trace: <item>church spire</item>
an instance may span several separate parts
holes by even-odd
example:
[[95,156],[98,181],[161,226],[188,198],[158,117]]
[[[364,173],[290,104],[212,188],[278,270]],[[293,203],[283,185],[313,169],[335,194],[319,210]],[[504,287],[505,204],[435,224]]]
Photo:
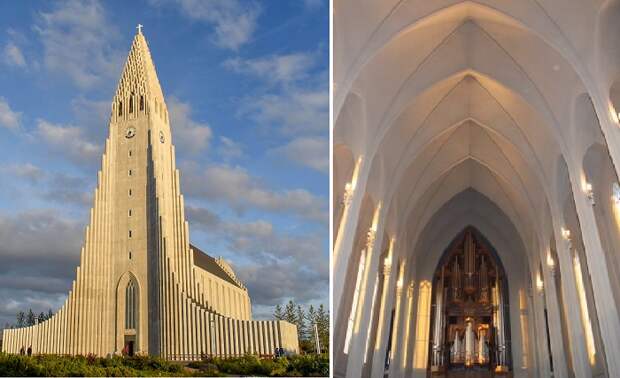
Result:
[[136,33],[129,53],[115,94],[113,106],[113,119],[125,119],[133,114],[156,112],[167,120],[167,112],[162,91],[146,40],[142,31],[143,25],[138,24]]

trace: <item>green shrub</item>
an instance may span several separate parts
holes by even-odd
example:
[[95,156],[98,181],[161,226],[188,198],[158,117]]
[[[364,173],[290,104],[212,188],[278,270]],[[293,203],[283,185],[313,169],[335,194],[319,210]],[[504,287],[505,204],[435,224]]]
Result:
[[42,355],[34,356],[12,355],[0,353],[0,376],[156,376],[225,376],[229,375],[238,376],[329,376],[329,360],[327,355],[299,355],[272,359],[268,358],[262,359],[252,355],[229,359],[211,358],[187,364],[187,369],[178,363],[171,362],[157,357],[146,356],[101,358],[93,355],[85,356],[70,356]]
[[305,376],[309,377],[324,376],[329,376],[329,357],[325,354],[320,355],[301,355],[290,357],[289,368],[289,373],[294,376]]
[[261,359],[253,355],[247,355],[243,357],[226,359],[216,358],[209,358],[200,362],[191,363],[187,366],[196,369],[197,369],[204,375],[208,375],[220,372],[226,374],[244,376],[252,375],[265,376],[329,376],[329,360],[327,355],[300,355],[285,357],[274,359]]

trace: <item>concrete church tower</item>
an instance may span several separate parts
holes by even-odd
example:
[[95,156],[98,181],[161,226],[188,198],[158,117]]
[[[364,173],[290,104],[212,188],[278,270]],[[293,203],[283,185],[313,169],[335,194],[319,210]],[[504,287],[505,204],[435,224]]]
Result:
[[277,347],[292,352],[298,352],[297,330],[294,325],[281,321],[251,321],[251,305],[247,290],[237,278],[230,266],[221,259],[213,259],[189,243],[189,225],[185,219],[179,172],[176,168],[168,111],[147,44],[139,26],[113,100],[109,129],[88,226],[75,281],[64,305],[50,320],[27,328],[4,330],[3,351],[13,353],[32,346],[33,353],[82,354],[93,353],[102,356],[114,353],[149,353],[172,359],[198,359],[203,355],[235,356],[247,353],[272,354]]

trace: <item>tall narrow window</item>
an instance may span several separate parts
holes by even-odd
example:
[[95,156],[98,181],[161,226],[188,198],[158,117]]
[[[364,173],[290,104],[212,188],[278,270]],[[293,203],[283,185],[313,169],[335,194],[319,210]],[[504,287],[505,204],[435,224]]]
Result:
[[133,113],[133,96],[130,97],[129,106],[129,113]]
[[123,112],[123,105],[122,101],[119,101],[118,111],[118,115],[121,116],[122,116]]
[[132,209],[129,209],[128,212],[128,216],[131,217],[132,215]]
[[392,309],[390,320],[390,324],[388,330],[388,336],[386,352],[384,360],[384,371],[388,371],[390,366],[391,360],[393,342],[395,317],[396,309]]
[[128,171],[128,176],[132,176],[132,171],[130,168]]
[[132,236],[132,232],[130,229],[128,233],[129,238],[133,237]]
[[132,155],[132,150],[130,150],[132,149],[128,150],[128,156],[131,157]]
[[132,189],[129,189],[128,194],[130,196],[132,196]]
[[590,365],[595,365],[596,361],[596,350],[592,326],[587,302],[585,285],[584,283],[582,269],[579,257],[576,250],[573,260],[576,282],[578,298],[581,311],[581,315],[582,325],[584,329],[586,341],[586,346],[589,358]]
[[138,303],[137,288],[135,283],[133,279],[129,281],[126,289],[125,326],[126,329],[136,329],[137,321],[137,309]]
[[140,108],[139,107],[140,111],[143,111],[144,109],[144,97],[142,94],[140,97],[140,106],[139,104]]
[[[372,323],[372,318],[374,315],[374,309],[377,293],[379,281],[379,277],[377,277],[374,287],[373,291],[373,295],[371,305],[371,321]],[[370,338],[371,332],[368,332],[367,335],[364,352],[364,363],[368,362],[367,361]]]

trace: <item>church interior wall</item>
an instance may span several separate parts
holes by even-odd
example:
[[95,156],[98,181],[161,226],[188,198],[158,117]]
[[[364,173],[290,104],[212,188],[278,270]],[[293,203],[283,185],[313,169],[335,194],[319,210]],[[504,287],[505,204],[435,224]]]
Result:
[[613,189],[613,184],[619,182],[605,146],[598,143],[596,143],[589,147],[583,158],[583,164],[585,180],[593,185],[593,197],[596,204],[593,208],[595,215],[597,228],[599,232],[599,236],[604,250],[610,277],[614,298],[616,305],[620,304],[620,252],[620,217],[619,208],[614,196]]
[[[570,230],[571,236],[572,251],[569,253],[569,257],[578,256],[581,266],[581,272],[584,286],[588,312],[596,352],[594,365],[591,362],[591,372],[593,376],[599,376],[604,375],[606,370],[604,358],[605,354],[601,332],[597,314],[592,284],[591,275],[583,242],[583,237],[577,213],[574,202],[569,198],[565,201],[564,208],[564,222],[566,229]],[[584,330],[586,345],[588,344],[588,329]],[[573,261],[573,269],[576,269]],[[583,320],[583,312],[581,315]],[[586,349],[589,355],[590,352]]]
[[[360,262],[365,249],[367,231],[371,225],[375,204],[372,198],[367,195],[363,199],[359,216],[359,220],[355,234],[353,253],[350,258],[346,269],[347,275],[356,278],[346,282],[343,290],[348,293],[353,293],[358,280],[357,278],[360,273]],[[339,312],[336,316],[348,325],[334,330],[334,339],[335,343],[334,350],[334,359],[340,361],[340,365],[346,366],[347,357],[349,353],[344,354],[349,319],[352,310],[353,302],[353,295],[349,295],[343,299]]]
[[[525,252],[523,245],[515,228],[502,212],[479,193],[468,191],[448,202],[444,206],[425,227],[429,231],[424,233],[424,237],[416,243],[415,254],[420,254],[415,265],[417,282],[430,281],[441,256],[453,238],[469,225],[476,227],[489,241],[495,247],[504,266],[509,267],[506,271],[510,291],[509,298],[511,311],[510,315],[511,319],[519,319],[519,309],[518,302],[520,289],[527,289],[523,268],[523,256]],[[511,321],[512,355],[514,361],[522,361],[521,330],[518,321]]]

